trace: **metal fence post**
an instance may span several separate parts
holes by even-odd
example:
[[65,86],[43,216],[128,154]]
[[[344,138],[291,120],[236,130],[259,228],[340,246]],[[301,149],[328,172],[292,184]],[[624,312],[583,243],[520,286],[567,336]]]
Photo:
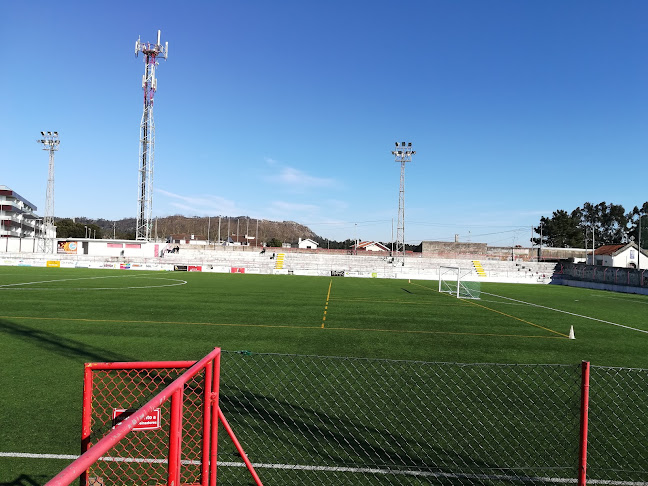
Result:
[[211,439],[211,429],[212,425],[211,418],[211,410],[212,404],[211,400],[213,376],[213,361],[210,361],[205,368],[202,419],[203,423],[202,432],[202,451],[201,480],[200,482],[201,486],[208,486],[210,477],[209,472],[210,468],[209,465],[211,454],[210,455]]
[[581,367],[581,406],[580,429],[579,459],[578,482],[578,486],[586,486],[587,452],[588,417],[589,401],[590,362],[583,361]]
[[[82,414],[82,431],[81,454],[85,453],[90,447],[91,424],[92,406],[93,371],[88,362],[84,366],[84,382],[83,391]],[[88,482],[88,475],[86,470],[81,474],[80,481],[80,486],[87,486]]]
[[168,480],[168,486],[180,486],[180,458],[182,435],[182,415],[183,387],[174,392],[171,401],[171,412],[169,438]]
[[218,425],[219,421],[218,417],[219,407],[220,377],[220,369],[221,355],[219,352],[214,358],[212,363],[213,369],[213,377],[211,403],[211,407],[210,411],[211,415],[211,421],[210,442],[211,440],[210,453],[211,456],[209,461],[210,467],[210,486],[216,486],[217,480],[217,463],[218,441]]

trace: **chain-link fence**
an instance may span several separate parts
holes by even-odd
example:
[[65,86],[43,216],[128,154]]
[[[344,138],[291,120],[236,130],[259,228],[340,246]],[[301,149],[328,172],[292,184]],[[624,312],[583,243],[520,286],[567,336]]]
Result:
[[[445,484],[451,485],[541,484],[574,482],[578,465],[581,366],[458,364],[254,354],[223,353],[220,404],[265,485],[335,484],[340,485],[384,484],[396,485]],[[244,484],[245,472],[224,437],[219,442],[219,485]]]
[[587,476],[590,483],[638,486],[648,486],[648,370],[620,368],[598,367],[591,366],[590,378],[589,425],[587,464]]
[[[382,485],[528,485],[575,484],[580,465],[582,365],[518,365],[442,363],[223,352],[220,370],[220,407],[265,485]],[[648,370],[590,367],[589,398],[589,438],[587,450],[587,482],[620,486],[648,486]],[[111,461],[98,461],[90,470],[91,486],[131,483],[153,485],[165,484],[169,405],[161,407],[161,427],[150,431],[132,433],[110,451]],[[118,403],[136,408],[182,373],[182,369],[152,369],[95,375],[91,443],[112,429],[114,410]],[[184,390],[182,464],[181,484],[208,484],[200,473],[202,430],[200,400],[207,380],[199,373],[186,383]],[[255,484],[227,433],[218,426],[218,486]],[[135,467],[143,462],[151,469],[145,474]]]
[[[169,452],[171,401],[167,400],[147,418],[145,424],[126,436],[111,449],[108,455],[112,460],[96,461],[88,471],[87,486],[106,486],[120,484],[127,478],[139,484],[165,484],[167,480],[167,459]],[[93,388],[88,436],[83,441],[91,446],[114,429],[115,425],[142,406],[186,371],[186,368],[157,368],[153,369],[105,369],[93,370]],[[182,457],[184,461],[181,478],[185,484],[199,483],[201,478],[203,394],[204,371],[189,380],[185,387],[183,410]]]

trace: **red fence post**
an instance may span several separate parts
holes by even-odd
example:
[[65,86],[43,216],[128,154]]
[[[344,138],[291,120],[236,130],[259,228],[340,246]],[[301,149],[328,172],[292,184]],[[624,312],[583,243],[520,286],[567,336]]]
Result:
[[211,440],[210,455],[210,486],[216,486],[217,482],[217,463],[218,441],[218,425],[219,421],[218,417],[219,407],[219,397],[220,369],[221,355],[220,353],[214,357],[213,364],[213,378],[211,404],[211,424],[212,424],[210,440]]
[[581,367],[582,378],[581,383],[581,402],[580,433],[579,456],[578,486],[586,486],[587,452],[588,420],[590,375],[590,362],[583,361]]
[[167,486],[180,486],[180,470],[181,466],[180,461],[181,444],[182,436],[182,405],[184,384],[181,388],[174,392],[171,401],[171,415],[170,420],[169,443],[168,476]]
[[[84,381],[83,390],[82,413],[82,431],[81,454],[85,453],[89,448],[90,444],[91,425],[93,382],[93,371],[87,362],[84,366]],[[80,478],[80,486],[87,486],[88,482],[88,478],[87,471],[84,471]]]
[[203,419],[202,440],[202,449],[201,482],[201,486],[209,486],[209,461],[211,456],[210,452],[211,442],[211,409],[212,405],[211,400],[213,376],[213,360],[205,368],[204,385],[203,406],[202,421]]

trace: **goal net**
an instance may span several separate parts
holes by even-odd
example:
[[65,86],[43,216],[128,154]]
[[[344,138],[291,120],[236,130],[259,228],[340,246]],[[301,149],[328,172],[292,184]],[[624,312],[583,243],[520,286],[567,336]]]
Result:
[[480,299],[480,282],[472,280],[473,274],[473,269],[462,269],[458,267],[441,266],[439,269],[439,292],[447,293],[456,296],[457,298],[474,299]]

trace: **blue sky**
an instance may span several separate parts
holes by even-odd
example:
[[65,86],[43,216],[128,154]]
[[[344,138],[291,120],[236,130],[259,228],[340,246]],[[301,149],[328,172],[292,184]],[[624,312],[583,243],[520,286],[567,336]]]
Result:
[[135,40],[155,41],[158,28],[169,45],[169,59],[160,63],[155,108],[156,135],[153,215],[238,216],[302,222],[324,238],[390,240],[397,224],[400,168],[391,154],[395,141],[412,142],[417,153],[407,166],[405,180],[406,242],[429,240],[488,242],[493,245],[529,244],[531,226],[558,209],[572,210],[587,201],[621,204],[628,210],[648,200],[643,169],[648,158],[648,28],[648,1],[520,1],[312,1],[156,2],[139,5],[133,2],[0,2],[0,181],[45,210],[48,156],[36,142],[41,130],[58,131],[62,142],[56,155],[55,216],[118,219],[137,215],[139,125],[142,113],[143,58],[134,56]]

